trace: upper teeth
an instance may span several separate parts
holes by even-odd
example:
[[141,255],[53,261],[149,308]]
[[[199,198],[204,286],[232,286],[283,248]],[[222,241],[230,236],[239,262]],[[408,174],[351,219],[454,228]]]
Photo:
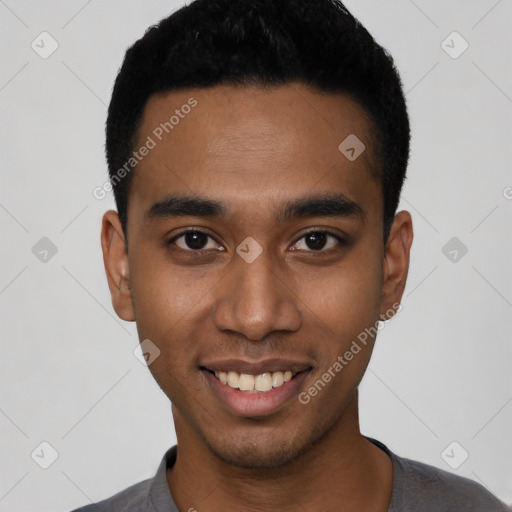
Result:
[[259,391],[267,391],[281,386],[286,382],[290,381],[296,372],[288,371],[284,372],[280,371],[263,373],[258,375],[245,374],[241,374],[235,371],[231,371],[227,372],[223,371],[215,371],[215,376],[224,384],[236,389],[240,389],[242,391],[250,391],[254,390]]

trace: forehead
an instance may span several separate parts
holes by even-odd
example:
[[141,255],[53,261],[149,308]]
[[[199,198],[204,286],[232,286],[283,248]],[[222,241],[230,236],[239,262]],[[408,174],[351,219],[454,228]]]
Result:
[[273,88],[220,86],[204,89],[192,89],[155,94],[148,100],[139,130],[135,150],[146,146],[150,148],[137,164],[130,189],[130,201],[145,207],[171,193],[192,193],[247,203],[258,199],[261,203],[276,201],[284,195],[294,196],[324,192],[340,192],[355,200],[377,188],[370,136],[371,125],[363,108],[347,95],[315,92],[298,83]]

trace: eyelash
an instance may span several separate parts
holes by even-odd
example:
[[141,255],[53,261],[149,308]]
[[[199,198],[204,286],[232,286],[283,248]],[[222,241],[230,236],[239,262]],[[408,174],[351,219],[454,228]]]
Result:
[[[335,238],[339,244],[342,247],[347,245],[347,241],[338,235],[328,230],[316,229],[311,229],[305,233],[292,244],[295,245],[301,240],[311,234],[323,234]],[[171,239],[169,240],[168,245],[174,244],[176,240],[186,235],[195,233],[207,236],[211,239],[214,240],[212,236],[205,232],[198,229],[190,229],[176,235]],[[196,255],[205,255],[210,253],[211,249],[206,250],[183,249],[179,247],[176,249],[188,253],[192,253]],[[326,250],[322,249],[316,251],[310,249],[305,252],[316,254],[314,253],[330,253],[337,248],[330,248]]]

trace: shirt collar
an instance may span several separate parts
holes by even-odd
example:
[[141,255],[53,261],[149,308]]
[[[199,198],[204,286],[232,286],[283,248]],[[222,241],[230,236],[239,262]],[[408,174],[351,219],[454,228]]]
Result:
[[[177,453],[177,445],[174,445],[164,454],[149,490],[146,501],[146,508],[147,512],[179,512],[170,492],[167,479],[167,469],[173,467],[176,461]],[[397,473],[399,469],[395,455],[389,450],[387,446],[377,440],[367,436],[363,436],[386,453],[392,460],[394,472],[394,478],[392,498],[389,511],[395,510],[395,502],[398,490],[396,487],[399,479]]]
[[167,469],[171,467],[175,464],[177,453],[177,444],[168,449],[161,461],[155,476],[149,489],[146,501],[146,508],[147,512],[179,512],[177,507],[173,499],[168,485],[167,476]]

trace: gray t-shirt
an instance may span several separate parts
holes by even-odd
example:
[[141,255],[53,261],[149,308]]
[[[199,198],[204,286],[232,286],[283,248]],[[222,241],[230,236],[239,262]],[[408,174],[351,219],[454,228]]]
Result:
[[[481,485],[473,481],[423,463],[400,457],[391,452],[385,445],[378,441],[367,437],[367,439],[386,452],[393,462],[394,477],[391,504],[387,512],[512,512],[510,508],[496,498]],[[176,459],[177,445],[175,445],[166,452],[154,477],[136,484],[103,501],[76,509],[72,512],[179,512],[170,492],[166,477],[166,470],[174,465]]]

